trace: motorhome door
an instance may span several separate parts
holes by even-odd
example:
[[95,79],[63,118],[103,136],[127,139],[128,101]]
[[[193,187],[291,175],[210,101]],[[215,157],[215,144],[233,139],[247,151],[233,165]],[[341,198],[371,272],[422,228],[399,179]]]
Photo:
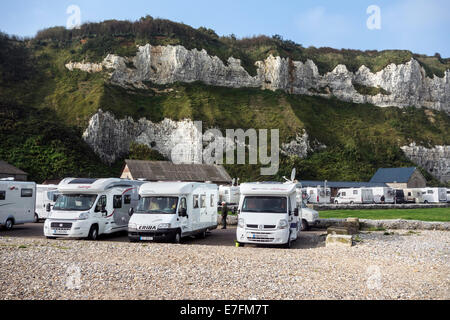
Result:
[[[178,212],[179,214],[178,218],[180,222],[180,227],[182,231],[182,233],[190,232],[191,230],[191,225],[190,221],[191,221],[192,210],[188,210],[190,209],[188,208],[193,206],[188,206],[186,197],[182,197],[180,200],[179,208]],[[187,213],[187,217],[181,217],[180,213],[182,209],[185,209]]]

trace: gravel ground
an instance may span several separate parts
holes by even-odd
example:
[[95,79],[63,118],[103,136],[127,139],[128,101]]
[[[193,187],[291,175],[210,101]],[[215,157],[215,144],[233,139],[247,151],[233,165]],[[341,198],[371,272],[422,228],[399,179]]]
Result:
[[144,244],[77,241],[51,241],[40,239],[8,238],[0,237],[0,299],[186,299],[190,300],[203,299],[363,299],[450,299],[450,262],[449,257],[450,231],[426,231],[416,232],[395,230],[388,235],[383,232],[364,233],[359,235],[359,240],[353,248],[333,248],[285,249],[250,247],[240,248],[220,246],[180,245],[148,243]]

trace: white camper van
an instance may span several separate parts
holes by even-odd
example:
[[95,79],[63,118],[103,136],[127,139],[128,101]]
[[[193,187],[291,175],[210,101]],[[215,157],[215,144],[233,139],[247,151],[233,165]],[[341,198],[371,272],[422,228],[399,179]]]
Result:
[[128,233],[130,242],[143,241],[171,241],[179,244],[182,238],[190,236],[206,237],[208,231],[216,229],[218,225],[217,205],[218,201],[218,186],[214,184],[204,183],[170,182],[158,182],[156,183],[147,183],[141,186],[139,193],[140,195],[140,201],[137,209],[130,212],[131,218],[129,222]]
[[407,203],[423,203],[423,189],[419,188],[411,188],[409,189],[404,189],[405,199]]
[[52,208],[55,203],[58,196],[58,185],[37,185],[36,190],[36,207],[35,222],[38,222],[39,220],[43,220],[48,218],[49,213],[47,209],[49,203]]
[[35,217],[36,191],[36,184],[33,182],[22,182],[7,180],[0,180],[0,226],[4,227],[8,230],[12,229],[14,225],[24,224],[33,222]]
[[301,206],[301,231],[306,231],[310,230],[311,227],[317,225],[319,222],[319,212],[310,208],[308,208],[305,202],[301,201],[300,203],[297,202],[299,206],[300,208]]
[[373,199],[375,203],[394,203],[395,201],[395,191],[393,188],[387,187],[372,187],[374,188],[369,188],[372,190],[373,194]]
[[239,204],[240,196],[240,187],[238,186],[220,186],[219,189],[219,203],[225,202],[229,205],[237,205]]
[[330,203],[331,201],[331,190],[330,188],[316,187],[309,187],[301,189],[303,194],[304,194],[306,198],[308,203],[315,204],[323,204]]
[[247,244],[266,244],[281,245],[289,248],[292,242],[297,240],[300,229],[300,223],[301,219],[297,205],[296,196],[296,184],[292,183],[283,184],[279,183],[250,183],[241,185],[241,198],[239,208],[239,215],[237,233],[237,241],[241,246]]
[[[127,230],[129,218],[129,209],[137,206],[139,199],[138,188],[144,182],[112,178],[108,179],[83,179],[69,178],[62,181],[58,187],[59,196],[44,225],[44,235],[48,238],[52,239],[57,238],[88,238],[92,240],[97,240],[99,235],[112,233]],[[50,205],[47,205],[47,209],[50,210]]]
[[340,189],[335,199],[335,204],[364,204],[373,203],[374,201],[373,190],[366,188],[349,188],[347,189]]
[[447,189],[443,188],[423,188],[422,191],[422,203],[432,203],[447,202]]

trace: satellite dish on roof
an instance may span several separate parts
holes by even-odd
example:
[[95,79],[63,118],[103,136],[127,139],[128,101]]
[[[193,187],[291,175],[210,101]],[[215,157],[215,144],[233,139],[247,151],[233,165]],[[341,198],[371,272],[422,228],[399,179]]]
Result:
[[293,183],[295,181],[296,175],[296,169],[295,167],[292,171],[291,175],[291,179],[290,179]]

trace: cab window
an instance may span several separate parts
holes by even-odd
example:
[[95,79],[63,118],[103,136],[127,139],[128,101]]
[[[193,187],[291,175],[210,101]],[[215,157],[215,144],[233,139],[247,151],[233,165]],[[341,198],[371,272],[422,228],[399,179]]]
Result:
[[106,195],[104,195],[100,197],[97,203],[96,207],[95,212],[101,212],[102,210],[102,208],[106,208],[107,203],[107,199]]
[[179,208],[182,209],[187,209],[187,205],[186,198],[182,198],[180,202]]

